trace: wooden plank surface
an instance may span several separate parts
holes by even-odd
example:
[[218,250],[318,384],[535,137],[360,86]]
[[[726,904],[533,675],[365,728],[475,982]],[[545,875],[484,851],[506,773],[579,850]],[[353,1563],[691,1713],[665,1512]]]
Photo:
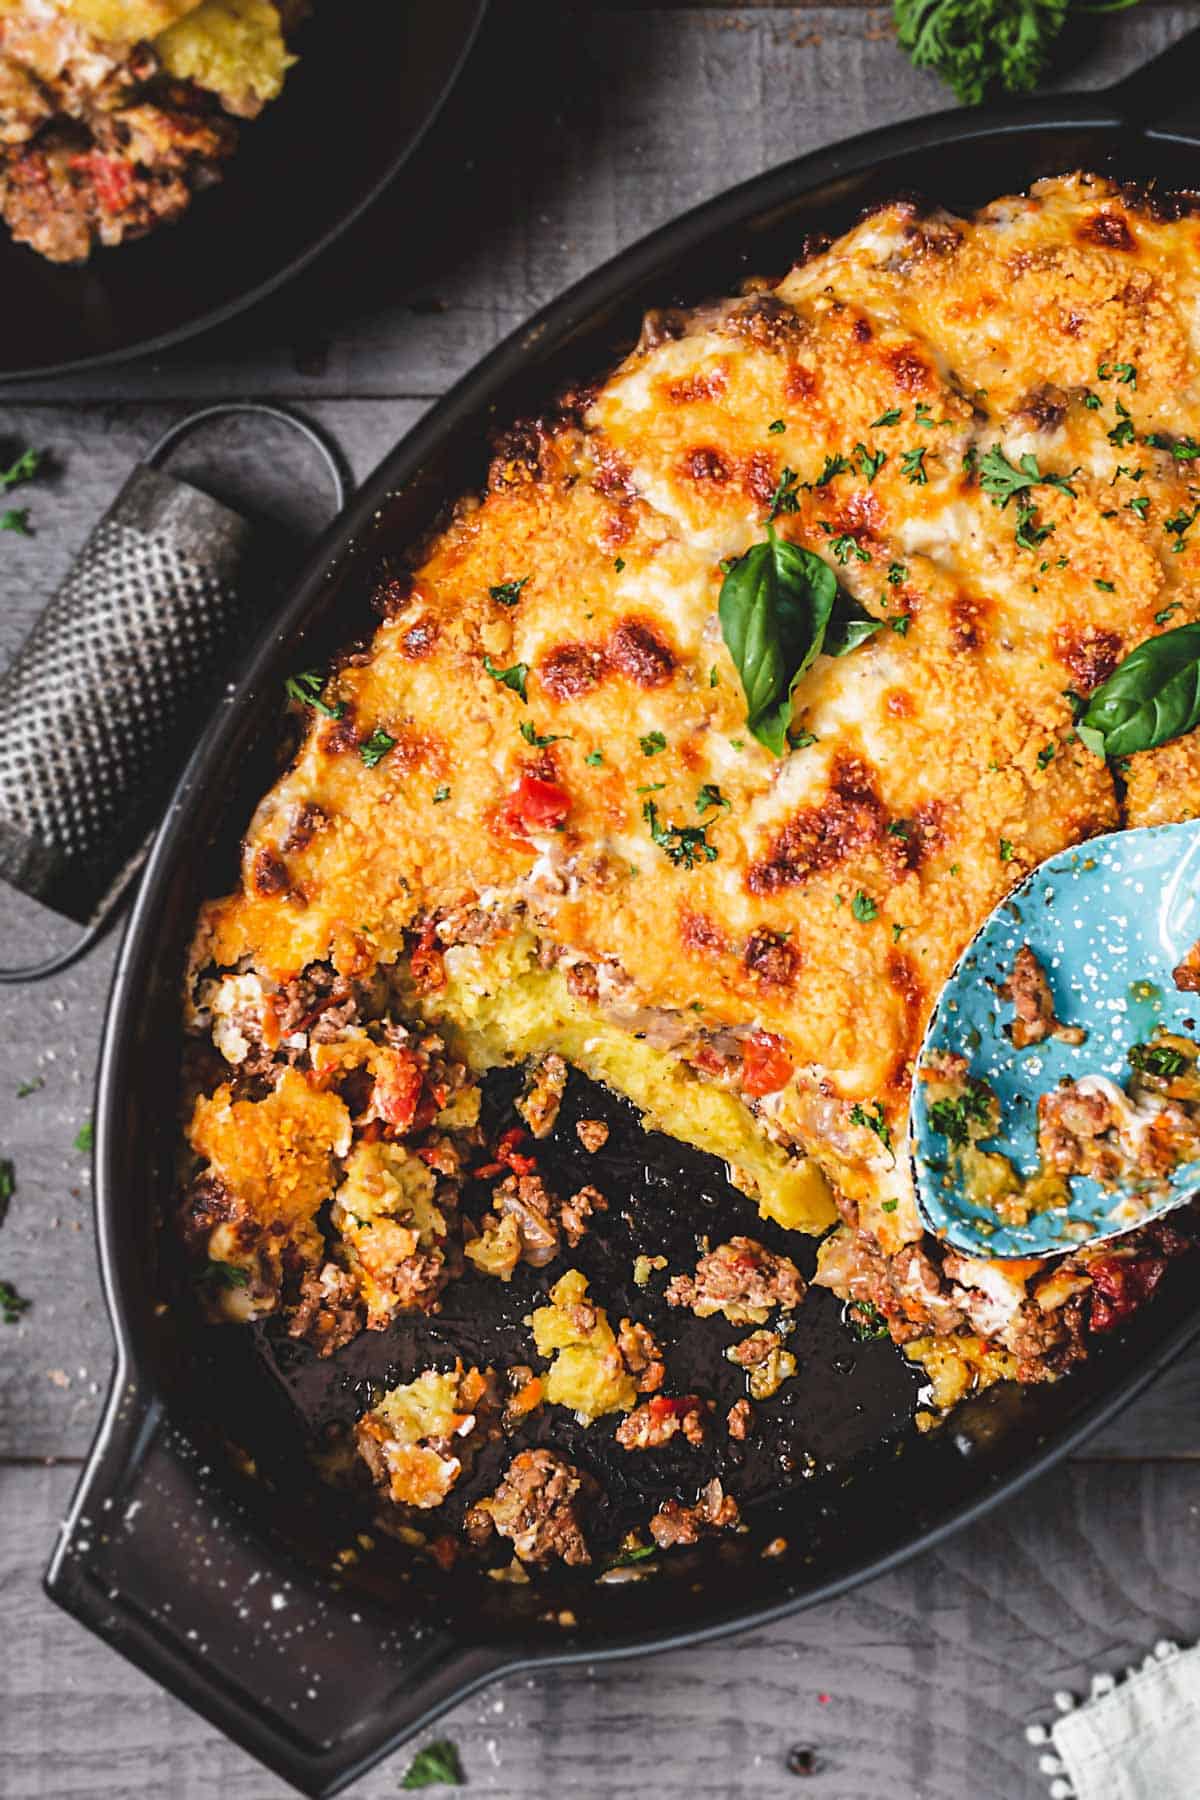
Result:
[[[336,437],[359,477],[445,387],[540,303],[654,225],[758,169],[859,130],[947,105],[946,92],[897,53],[885,9],[854,5],[549,6],[498,2],[488,38],[409,184],[372,211],[334,254],[248,319],[150,363],[8,390],[0,401],[0,452],[32,442],[51,451],[51,473],[26,495],[37,536],[1,539],[0,662],[14,650],[136,457],[192,402],[250,395],[291,400]],[[1047,1785],[1021,1735],[1055,1688],[1144,1652],[1158,1635],[1200,1634],[1200,1585],[1193,1549],[1200,1505],[1200,1350],[1088,1446],[1085,1456],[1010,1510],[914,1566],[810,1615],[730,1643],[635,1664],[513,1681],[459,1709],[451,1723],[475,1789],[499,1796],[754,1800],[796,1791],[782,1765],[789,1743],[810,1742],[826,1762],[815,1791],[850,1800],[1041,1800]],[[100,1023],[115,945],[110,940],[75,970],[36,989],[0,989],[0,1155],[14,1158],[19,1186],[0,1236],[0,1272],[34,1300],[25,1321],[0,1332],[0,1797],[88,1796],[113,1800],[177,1790],[188,1800],[276,1800],[284,1789],[42,1600],[37,1582],[75,1474],[91,1436],[107,1374],[110,1344],[92,1260],[88,1166],[73,1140],[88,1115]],[[311,467],[231,424],[190,448],[180,472],[243,493],[300,529],[324,504]],[[1098,23],[1069,85],[1096,86],[1115,79],[1200,20],[1200,8],[1164,3]],[[9,896],[0,905],[0,960],[41,954],[69,933]],[[396,1792],[402,1760],[359,1785],[364,1800]]]
[[[1088,1465],[1060,1471],[1004,1512],[892,1575],[813,1612],[709,1647],[632,1662],[510,1678],[461,1705],[435,1731],[457,1742],[473,1792],[515,1800],[780,1800],[800,1790],[784,1768],[791,1745],[814,1748],[822,1770],[811,1791],[830,1800],[1045,1800],[1047,1784],[1023,1728],[1052,1716],[1055,1690],[1083,1691],[1091,1670],[1120,1670],[1161,1638],[1191,1636],[1200,1613],[1200,1567],[1194,1552],[1200,1507],[1200,1468]],[[65,1800],[69,1796],[191,1800],[284,1800],[287,1789],[46,1602],[37,1588],[42,1554],[70,1492],[68,1470],[0,1469],[0,1692],[4,1693],[0,1793],[7,1800]],[[383,1800],[396,1793],[408,1756],[403,1752],[354,1787],[355,1800]]]

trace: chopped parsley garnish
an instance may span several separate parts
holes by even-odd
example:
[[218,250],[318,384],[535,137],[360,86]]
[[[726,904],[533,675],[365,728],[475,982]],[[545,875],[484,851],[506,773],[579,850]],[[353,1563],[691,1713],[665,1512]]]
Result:
[[809,747],[818,742],[817,736],[809,730],[803,729],[796,731],[789,729],[786,735],[788,745],[791,750],[796,751]]
[[902,409],[895,407],[887,410],[871,423],[871,429],[893,426],[900,422],[902,415]]
[[663,825],[659,822],[657,806],[651,799],[644,803],[642,811],[653,841],[674,865],[692,869],[700,861],[716,861],[718,854],[717,848],[707,842],[706,827]]
[[1113,485],[1120,476],[1136,482],[1143,479],[1146,470],[1141,466],[1134,468],[1119,464],[1110,484]]
[[855,447],[854,454],[858,462],[859,469],[869,485],[873,482],[876,476],[887,461],[887,453],[883,451],[872,453],[865,443],[859,442]]
[[42,459],[42,453],[29,446],[6,470],[0,470],[0,492],[4,492],[18,485],[32,480],[38,472]]
[[869,1110],[857,1102],[851,1107],[850,1118],[851,1123],[869,1130],[875,1134],[885,1149],[890,1151],[893,1147],[890,1129],[886,1122],[882,1103],[876,1100],[872,1104]]
[[786,428],[786,423],[781,417],[771,422],[768,427],[768,435],[779,435],[785,432]]
[[1115,583],[1101,578],[1094,578],[1094,586],[1099,590],[1110,593],[1115,593]]
[[722,794],[720,788],[716,784],[704,783],[699,790],[696,799],[696,809],[699,814],[716,807],[728,810],[731,804]]
[[1126,447],[1135,442],[1135,431],[1132,421],[1132,416],[1118,399],[1115,404],[1118,417],[1118,424],[1107,433],[1107,439],[1115,447]]
[[1154,622],[1161,627],[1168,624],[1174,613],[1182,608],[1182,601],[1173,601],[1154,615]]
[[890,621],[890,627],[897,635],[906,636],[911,622],[911,614],[900,614],[893,617]]
[[523,662],[518,662],[505,669],[498,668],[492,661],[489,654],[485,653],[483,660],[483,665],[486,672],[493,680],[518,694],[522,701],[527,703],[526,681],[530,666]]
[[769,504],[767,519],[768,524],[782,514],[790,514],[798,511],[799,503],[797,490],[799,478],[792,469],[785,467],[781,473]]
[[1013,465],[997,443],[982,458],[979,466],[981,485],[1000,509],[1005,508],[1011,499],[1035,486],[1051,486],[1073,498],[1076,492],[1069,484],[1077,470],[1069,477],[1042,473],[1035,455],[1030,452],[1021,456],[1018,465]]
[[895,586],[901,585],[907,578],[907,567],[899,562],[892,561],[889,565],[887,573],[887,580],[890,585]]
[[839,564],[844,566],[852,556],[859,561],[868,563],[872,560],[870,552],[863,548],[851,534],[840,534],[830,540],[830,548]]
[[0,531],[8,531],[23,536],[28,537],[33,535],[28,522],[29,515],[27,507],[18,509],[9,509],[0,514]]
[[1140,520],[1145,521],[1150,503],[1149,496],[1144,495],[1135,497],[1126,503],[1127,510],[1133,510]]
[[519,729],[522,737],[527,743],[536,748],[544,748],[557,741],[570,741],[569,734],[538,734],[531,721],[526,720],[521,722]]
[[898,944],[906,927],[898,922],[893,922],[892,927],[892,938],[893,944]]
[[0,1279],[0,1319],[5,1324],[12,1324],[18,1322],[22,1315],[30,1309],[31,1302],[19,1294],[14,1286],[6,1280]]
[[345,703],[340,701],[331,705],[323,701],[319,695],[324,679],[318,671],[309,670],[285,679],[284,686],[286,695],[291,699],[331,719],[339,719],[344,716],[346,709]]
[[1155,1044],[1136,1044],[1128,1051],[1128,1059],[1132,1067],[1139,1072],[1166,1079],[1173,1079],[1186,1072],[1189,1060],[1179,1051],[1167,1045]]
[[604,761],[603,753],[597,749],[588,753],[584,759],[586,764],[593,767],[598,767],[603,765]]
[[457,1749],[450,1740],[440,1740],[428,1745],[415,1756],[400,1784],[402,1791],[414,1790],[434,1785],[456,1786],[465,1785],[465,1778]]
[[1137,384],[1137,372],[1135,366],[1127,362],[1110,363],[1102,360],[1098,365],[1097,376],[1099,380],[1114,380],[1121,384],[1129,385],[1135,389]]
[[2,1223],[10,1201],[15,1191],[16,1185],[14,1164],[11,1159],[0,1159],[0,1223]]
[[448,784],[442,783],[437,786],[433,792],[432,799],[432,804],[440,804],[449,800],[451,795],[451,790]]
[[866,1300],[849,1302],[844,1316],[846,1325],[859,1341],[868,1341],[888,1336],[888,1326],[884,1316],[872,1301]]
[[1091,390],[1085,390],[1083,396],[1083,405],[1089,410],[1099,410],[1102,406],[1102,401],[1100,397]]
[[1015,540],[1017,547],[1028,550],[1037,550],[1055,530],[1055,524],[1044,525],[1037,523],[1037,507],[1025,501],[1019,501]]
[[716,664],[710,668],[708,682],[710,689],[716,688],[719,683],[719,676]]
[[508,607],[516,605],[524,587],[531,578],[527,576],[519,579],[512,580],[489,587],[488,591],[491,598]]
[[359,751],[361,760],[368,769],[376,767],[394,746],[396,741],[390,734],[381,728],[377,728],[370,737],[360,744]]
[[878,916],[878,906],[874,899],[860,889],[855,893],[851,905],[851,911],[854,918],[860,922],[871,922]]
[[44,1077],[39,1075],[21,1082],[16,1089],[16,1097],[19,1099],[27,1097],[40,1089],[44,1086]]
[[1165,532],[1176,537],[1177,541],[1173,547],[1174,552],[1180,552],[1184,547],[1183,540],[1188,530],[1200,514],[1200,502],[1190,510],[1183,508],[1164,521],[1163,528]]
[[80,1128],[74,1141],[74,1146],[79,1152],[88,1153],[94,1148],[94,1127],[92,1121],[88,1120]]
[[1160,434],[1150,434],[1143,440],[1146,444],[1159,449],[1169,450],[1177,462],[1190,462],[1200,458],[1200,446],[1189,435],[1172,441]]
[[624,558],[618,557],[614,560],[613,567],[617,573],[623,572],[626,566]]
[[986,1085],[969,1078],[966,1090],[955,1099],[942,1098],[932,1103],[929,1110],[929,1120],[933,1130],[945,1137],[952,1146],[962,1148],[970,1138],[969,1123],[989,1124],[991,1119],[991,1097]]
[[850,471],[850,464],[845,456],[838,453],[831,456],[826,455],[822,472],[813,485],[818,488],[826,486],[835,476]]
[[1054,759],[1056,752],[1055,746],[1051,744],[1044,747],[1037,755],[1037,764],[1040,770],[1045,770]]
[[894,1213],[897,1209],[899,1201],[895,1198],[884,1200],[880,1204],[882,1212],[889,1213]]
[[927,485],[928,477],[924,467],[925,446],[904,452],[901,459],[901,470],[911,485]]
[[1004,863],[1010,862],[1014,857],[1015,852],[1013,844],[1005,838],[1001,837],[998,844],[1000,860]]
[[927,403],[922,401],[915,404],[915,422],[920,426],[931,429],[937,426],[949,423],[948,419],[935,420]]
[[656,730],[639,738],[640,747],[644,756],[650,757],[665,751],[667,747],[667,740],[662,732]]

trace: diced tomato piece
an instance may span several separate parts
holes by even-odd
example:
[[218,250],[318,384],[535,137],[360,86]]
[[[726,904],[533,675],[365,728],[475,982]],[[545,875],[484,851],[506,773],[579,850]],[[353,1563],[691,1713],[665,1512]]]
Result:
[[690,1059],[694,1066],[710,1076],[719,1077],[725,1073],[726,1061],[706,1043],[699,1043],[690,1054]]
[[1093,1287],[1090,1322],[1093,1332],[1104,1332],[1114,1329],[1126,1320],[1155,1290],[1168,1266],[1167,1257],[1152,1255],[1129,1257],[1114,1256],[1098,1259],[1089,1266]]
[[776,1092],[786,1085],[793,1072],[794,1066],[784,1039],[773,1033],[757,1030],[747,1038],[743,1047],[742,1086],[744,1092],[753,1098]]
[[496,1147],[496,1156],[502,1165],[506,1166],[516,1175],[528,1175],[536,1172],[537,1162],[535,1157],[518,1152],[517,1146],[525,1140],[525,1133],[519,1128],[514,1127],[504,1132],[498,1141]]
[[90,176],[100,206],[109,214],[116,214],[127,208],[133,197],[133,178],[129,165],[120,158],[106,156],[99,152],[91,152],[71,158],[71,167]]
[[416,1121],[423,1082],[423,1071],[420,1061],[411,1051],[397,1050],[391,1052],[376,1075],[374,1098],[378,1113],[388,1125],[399,1131],[410,1130]]
[[506,802],[501,814],[501,823],[510,835],[525,839],[532,833],[550,830],[562,825],[570,812],[571,796],[556,783],[527,772],[522,774],[515,789]]
[[421,993],[432,993],[441,991],[447,984],[443,954],[438,944],[435,925],[431,920],[423,928],[421,936],[410,957],[410,970],[414,984]]

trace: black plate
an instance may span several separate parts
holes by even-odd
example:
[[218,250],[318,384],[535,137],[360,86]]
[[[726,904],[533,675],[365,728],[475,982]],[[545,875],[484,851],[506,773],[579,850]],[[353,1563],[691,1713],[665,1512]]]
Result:
[[0,292],[4,297],[4,329],[0,336],[0,380],[58,373],[164,347],[232,315],[269,293],[340,234],[401,168],[435,117],[477,33],[488,0],[325,0],[296,36],[299,59],[279,100],[243,129],[241,143],[219,186],[197,195],[180,222],[112,251],[98,250],[83,268],[56,266],[14,242],[0,225]]
[[[359,1556],[355,1520],[311,1475],[295,1448],[295,1400],[312,1420],[339,1415],[364,1370],[351,1358],[343,1378],[255,1347],[251,1333],[198,1331],[186,1302],[162,1309],[175,1277],[160,1261],[159,1213],[172,1195],[179,970],[198,898],[233,881],[238,831],[271,775],[283,674],[318,661],[365,621],[363,601],[381,557],[409,544],[445,500],[480,479],[489,427],[543,404],[561,380],[604,369],[636,335],[644,307],[728,292],[749,271],[784,269],[805,232],[843,230],[865,205],[907,189],[968,209],[1046,174],[1086,166],[1167,188],[1200,188],[1200,128],[1170,119],[1170,93],[1190,87],[1189,53],[1178,48],[1119,91],[998,111],[953,113],[876,133],[773,171],[685,217],[597,271],[510,339],[449,395],[391,455],[314,552],[308,572],[190,761],[147,868],[120,958],[103,1046],[97,1109],[97,1202],[101,1263],[119,1354],[107,1415],[46,1581],[51,1595],[306,1792],[332,1792],[490,1675],[532,1662],[586,1660],[682,1642],[772,1618],[880,1572],[1012,1495],[1118,1410],[1200,1331],[1193,1278],[1169,1279],[1153,1306],[1071,1380],[1027,1391],[999,1388],[963,1406],[943,1432],[888,1444],[890,1395],[855,1444],[855,1408],[882,1375],[888,1346],[868,1346],[852,1370],[817,1310],[805,1325],[798,1442],[816,1446],[815,1468],[773,1485],[748,1538],[724,1538],[703,1557],[681,1557],[653,1579],[617,1587],[567,1579],[548,1606],[528,1589],[415,1575],[389,1544]],[[708,1192],[717,1211],[727,1203],[715,1170],[678,1161],[678,1147],[646,1143],[636,1211],[671,1200],[675,1216]],[[764,1560],[761,1543],[775,1529],[790,1539],[786,1555]],[[471,1328],[447,1310],[444,1333]]]

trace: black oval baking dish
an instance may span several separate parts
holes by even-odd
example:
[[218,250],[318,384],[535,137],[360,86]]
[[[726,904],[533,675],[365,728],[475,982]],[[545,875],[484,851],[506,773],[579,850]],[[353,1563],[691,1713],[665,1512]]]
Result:
[[0,290],[4,295],[4,332],[0,344],[0,381],[58,374],[158,350],[231,317],[262,299],[338,237],[404,166],[437,116],[479,31],[488,0],[439,0],[437,5],[378,6],[344,3],[316,9],[295,40],[300,59],[278,101],[244,129],[236,156],[219,185],[197,196],[180,222],[113,251],[97,251],[84,266],[53,264],[12,240],[0,224]]
[[[1200,1330],[1193,1282],[1170,1278],[1129,1331],[1068,1381],[1031,1390],[997,1389],[963,1405],[941,1433],[890,1437],[901,1410],[887,1344],[865,1346],[850,1360],[817,1314],[803,1349],[805,1422],[817,1453],[762,1506],[753,1533],[683,1557],[654,1579],[609,1583],[576,1575],[544,1590],[425,1576],[392,1554],[361,1553],[352,1519],[297,1457],[290,1373],[250,1333],[199,1329],[157,1227],[173,1193],[180,970],[198,899],[232,882],[238,831],[273,773],[283,676],[317,662],[367,623],[363,599],[383,558],[415,540],[447,499],[478,483],[494,426],[544,406],[562,382],[604,369],[636,337],[644,308],[729,292],[746,274],[786,269],[807,233],[843,230],[865,206],[909,190],[966,210],[1047,174],[1084,166],[1164,190],[1200,189],[1200,109],[1190,110],[1192,39],[1114,90],[1003,109],[951,113],[870,134],[767,173],[653,234],[587,278],[504,343],[392,453],[314,551],[306,573],[194,753],[159,834],[126,931],[104,1035],[96,1116],[97,1227],[103,1279],[117,1343],[117,1366],[103,1423],[46,1577],[49,1595],[306,1793],[331,1794],[479,1684],[515,1667],[640,1653],[767,1621],[880,1573],[1015,1494],[1137,1394]],[[719,1177],[648,1141],[630,1181],[723,1204]],[[884,1393],[867,1435],[885,1443],[886,1462],[838,1431],[869,1389]],[[771,1532],[789,1539],[784,1555],[760,1555]]]

